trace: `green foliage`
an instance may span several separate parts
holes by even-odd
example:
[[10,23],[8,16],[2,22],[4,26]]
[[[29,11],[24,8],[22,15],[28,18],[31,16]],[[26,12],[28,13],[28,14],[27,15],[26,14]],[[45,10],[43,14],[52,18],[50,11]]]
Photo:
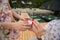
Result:
[[[20,8],[22,7],[27,8],[25,7],[32,8],[38,8],[45,2],[50,1],[48,0],[14,0],[18,2],[14,3],[12,3],[10,2],[12,7],[15,8]],[[24,3],[31,2],[33,3],[31,5],[27,4],[22,4],[21,1],[22,1],[26,2]]]

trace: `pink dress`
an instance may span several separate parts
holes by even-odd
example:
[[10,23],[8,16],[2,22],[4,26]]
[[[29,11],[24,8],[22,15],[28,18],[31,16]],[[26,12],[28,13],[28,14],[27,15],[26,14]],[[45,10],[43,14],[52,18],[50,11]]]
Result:
[[[19,31],[15,29],[0,29],[0,40],[17,40],[20,35]],[[11,14],[7,12],[13,12],[9,10],[8,11],[4,10],[3,12],[2,10],[2,15],[0,17],[0,22],[13,22],[12,17],[9,15]]]

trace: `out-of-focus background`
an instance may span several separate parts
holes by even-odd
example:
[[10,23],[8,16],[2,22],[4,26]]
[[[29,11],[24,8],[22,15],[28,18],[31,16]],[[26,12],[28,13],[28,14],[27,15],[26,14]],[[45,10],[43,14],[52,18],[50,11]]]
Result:
[[25,9],[31,18],[33,18],[39,21],[40,22],[48,22],[55,19],[60,19],[60,0],[9,0],[10,4],[13,9],[14,10],[18,13],[20,14],[23,9]]

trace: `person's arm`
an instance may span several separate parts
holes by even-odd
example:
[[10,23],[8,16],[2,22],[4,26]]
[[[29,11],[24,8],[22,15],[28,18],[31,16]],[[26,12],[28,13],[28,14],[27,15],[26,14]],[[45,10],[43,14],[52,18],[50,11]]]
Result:
[[22,18],[20,18],[22,17],[13,10],[12,9],[9,3],[9,0],[8,3],[7,3],[9,8],[11,11],[12,15],[18,19],[25,20]]
[[39,25],[41,24],[37,21],[35,20],[34,19],[31,31],[33,31],[36,35],[38,40],[42,40],[41,37],[44,33],[45,31],[42,26],[43,25]]
[[40,40],[42,35],[43,35],[44,32],[47,33],[50,31],[56,21],[57,20],[54,20],[50,22],[44,27],[40,27],[42,26],[38,23],[40,22],[34,21],[34,24],[33,31],[36,33],[38,40]]
[[0,22],[1,27],[9,29],[12,28],[14,28],[15,23],[14,22],[10,23],[12,22],[2,22],[1,24]]
[[42,24],[41,26],[39,22],[35,20],[33,23],[34,24],[33,28],[34,32],[38,35],[36,36],[41,39],[41,36],[46,32],[44,28],[43,29]]
[[19,19],[20,20],[24,20],[24,18],[23,18],[13,10],[12,9],[13,16]]
[[18,21],[20,22],[4,22],[0,23],[1,25],[1,27],[8,29],[12,29],[23,30],[23,31],[31,28],[32,27],[28,27],[29,23],[28,25],[27,23],[23,21]]

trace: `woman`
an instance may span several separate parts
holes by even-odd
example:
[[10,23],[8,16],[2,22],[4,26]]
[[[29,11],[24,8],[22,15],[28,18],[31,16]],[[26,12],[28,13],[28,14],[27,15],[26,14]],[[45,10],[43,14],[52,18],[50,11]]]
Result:
[[[19,33],[19,36],[17,38],[18,33],[17,31],[23,31],[24,31],[31,28],[32,27],[27,27],[27,26],[31,25],[24,21],[20,21],[18,22],[9,22],[11,23],[7,22],[0,22],[0,29],[1,27],[0,32],[0,40],[17,40],[20,35]],[[3,30],[8,30],[9,29],[11,30],[8,32],[7,31],[3,32],[5,31]],[[10,33],[10,32],[14,32],[14,34]],[[10,29],[16,29],[15,30],[13,30],[13,31]],[[16,30],[18,30],[16,31],[14,31]],[[6,32],[7,32],[6,34],[5,32]]]
[[[19,19],[20,20],[24,20],[24,18],[23,18],[18,14],[14,11],[12,10],[11,9],[8,2],[7,5],[3,4],[0,0],[0,5],[1,3],[0,8],[0,22],[4,22],[8,23],[6,22],[12,23],[10,22],[15,22],[15,18],[14,20],[13,16]],[[0,39],[3,40],[17,40],[15,39],[19,37],[17,36],[20,36],[19,31],[15,29],[10,28],[12,29],[4,29],[3,31],[2,27],[0,31],[1,35],[0,33]],[[24,29],[21,25],[22,28],[19,30],[24,30]],[[26,29],[26,28],[25,27],[25,29]],[[16,34],[17,34],[17,35],[16,36]]]
[[[40,39],[43,34],[43,32],[47,33],[44,35],[44,40],[60,40],[60,19],[55,19],[57,20],[54,20],[48,23],[45,27],[41,27],[41,25],[39,24],[40,23],[35,20],[33,23],[33,26],[32,31],[36,33],[38,40],[42,40]],[[39,28],[39,26],[40,26],[40,27]]]

